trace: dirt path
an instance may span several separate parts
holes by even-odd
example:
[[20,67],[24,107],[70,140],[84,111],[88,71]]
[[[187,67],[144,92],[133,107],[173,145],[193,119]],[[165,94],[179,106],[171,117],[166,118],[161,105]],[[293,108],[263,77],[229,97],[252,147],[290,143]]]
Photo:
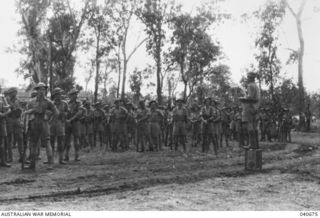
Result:
[[[193,150],[187,155],[165,151],[158,153],[138,153],[134,152],[118,153],[102,152],[82,153],[81,162],[63,166],[57,166],[55,170],[50,173],[41,162],[39,170],[35,173],[28,171],[19,171],[19,165],[15,165],[10,169],[1,168],[0,195],[1,210],[16,209],[56,209],[63,208],[67,209],[110,210],[183,210],[187,209],[212,210],[277,209],[299,210],[308,208],[319,209],[319,199],[315,197],[308,201],[308,196],[316,193],[319,184],[320,154],[318,148],[320,139],[317,134],[296,134],[294,138],[295,144],[282,145],[275,143],[262,143],[264,164],[262,173],[256,174],[250,174],[243,170],[243,151],[239,150],[235,144],[228,148],[223,148],[221,152],[217,157],[212,154],[201,154],[197,149]],[[46,159],[43,154],[42,160]]]

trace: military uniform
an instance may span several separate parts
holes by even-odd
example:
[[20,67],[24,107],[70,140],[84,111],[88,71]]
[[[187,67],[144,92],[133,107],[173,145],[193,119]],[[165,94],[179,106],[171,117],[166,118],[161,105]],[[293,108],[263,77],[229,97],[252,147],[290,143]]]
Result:
[[[38,146],[39,146],[38,142],[41,140],[45,144],[48,161],[49,165],[49,169],[52,169],[53,162],[52,149],[50,143],[50,130],[48,121],[45,115],[48,110],[53,114],[53,117],[57,116],[58,112],[53,102],[46,98],[38,95],[35,99],[33,99],[29,102],[27,107],[29,112],[31,115],[29,123],[30,129],[30,137],[31,159],[31,163],[30,168],[35,169],[38,152]],[[43,83],[39,83],[34,89],[47,88]]]
[[55,147],[55,142],[57,139],[57,149],[59,156],[59,162],[60,164],[64,164],[63,160],[63,156],[65,141],[64,143],[66,132],[65,133],[66,122],[66,118],[68,114],[69,110],[67,102],[60,99],[55,98],[55,95],[61,94],[62,90],[59,88],[55,88],[53,91],[52,96],[54,100],[53,102],[59,113],[59,115],[58,116],[53,118],[50,123],[51,125],[51,129],[50,127],[51,133],[51,144],[54,155]]
[[[80,138],[81,134],[81,126],[80,119],[83,115],[85,110],[81,105],[80,101],[76,100],[71,100],[68,102],[69,112],[67,117],[66,130],[66,135],[65,156],[65,161],[69,161],[69,154],[71,146],[71,136],[73,136],[73,140],[75,153],[75,161],[79,161]],[[76,90],[71,90],[68,95],[73,95],[79,92]]]
[[141,152],[145,151],[145,147],[146,145],[149,141],[149,131],[148,124],[149,112],[147,108],[143,107],[139,107],[137,111],[137,117],[136,115],[137,125],[137,138],[136,151],[138,152],[142,151]]
[[[150,136],[150,141],[149,150],[152,151],[155,149],[156,150],[160,150],[162,149],[161,146],[161,123],[164,117],[161,111],[155,108],[151,108],[149,114],[149,126],[150,132],[149,130]],[[148,103],[150,105],[153,103],[157,103],[154,101],[152,101]]]
[[226,146],[229,146],[228,140],[230,135],[230,131],[231,115],[229,111],[227,110],[231,108],[224,108],[221,113],[221,125],[222,129],[220,139],[220,144],[222,147],[223,141],[223,137],[225,138]]
[[94,147],[94,125],[93,127],[94,119],[94,112],[92,108],[91,109],[90,104],[89,102],[85,102],[84,106],[85,108],[85,113],[83,116],[83,122],[84,130],[84,134],[91,149],[95,148]]
[[101,102],[97,102],[94,106],[96,107],[93,112],[93,116],[94,122],[93,121],[94,127],[93,125],[94,131],[94,144],[96,144],[97,135],[98,135],[100,143],[100,147],[102,147],[103,143],[104,129],[105,116],[104,111],[99,107],[103,104]]
[[22,110],[20,102],[15,96],[10,96],[10,94],[15,93],[13,92],[17,93],[17,89],[13,88],[11,88],[7,91],[8,97],[7,96],[7,101],[10,106],[11,111],[6,118],[7,122],[8,146],[9,157],[12,161],[12,149],[15,145],[17,142],[19,154],[19,162],[23,161],[22,160],[23,146],[23,131],[21,119]]
[[249,79],[253,79],[248,83],[247,90],[247,99],[251,99],[256,101],[258,103],[247,103],[243,104],[242,121],[247,123],[247,126],[249,135],[249,139],[250,147],[253,148],[257,148],[259,147],[258,132],[258,122],[257,117],[260,99],[260,94],[259,89],[255,82],[254,83],[255,74],[253,73],[249,73],[248,76]]
[[6,102],[5,97],[4,97],[0,95],[0,156],[1,166],[11,167],[10,166],[10,165],[6,163],[6,158],[5,141],[7,136],[6,121],[6,117],[10,111],[9,107]]
[[[202,140],[202,152],[207,152],[209,151],[210,143],[211,141],[213,144],[215,153],[217,154],[217,146],[216,142],[214,138],[214,135],[213,122],[215,118],[215,114],[216,115],[214,110],[213,107],[209,106],[203,106],[201,110],[202,123],[202,127],[201,125],[203,139]],[[208,100],[210,99],[206,99],[205,102]]]
[[[185,152],[186,150],[186,125],[188,117],[188,112],[186,108],[184,107],[179,108],[178,105],[173,111],[173,133],[175,141],[175,151],[176,149],[177,151],[179,140],[182,145]],[[180,101],[182,102],[184,101],[180,99],[176,101]]]
[[[116,145],[120,142],[122,149],[127,149],[128,144],[127,137],[127,124],[126,120],[127,120],[128,113],[127,109],[121,106],[117,106],[119,107],[115,107],[111,112],[111,116],[110,118],[112,125],[112,148],[111,146],[112,151],[116,151],[118,149]],[[123,100],[117,100],[116,104],[117,103],[118,103]]]
[[190,118],[192,125],[192,147],[195,147],[200,143],[201,139],[201,126],[200,111],[198,107],[197,106],[193,106],[198,108],[193,108],[190,114]]

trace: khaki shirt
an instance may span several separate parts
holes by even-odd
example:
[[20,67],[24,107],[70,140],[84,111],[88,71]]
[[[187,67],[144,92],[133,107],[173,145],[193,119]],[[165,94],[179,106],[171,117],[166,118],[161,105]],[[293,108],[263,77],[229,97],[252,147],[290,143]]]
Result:
[[260,92],[258,86],[253,82],[252,82],[248,84],[247,90],[247,94],[246,98],[253,99],[257,100],[259,102],[252,104],[243,104],[242,121],[248,122],[256,120],[257,112],[260,102]]

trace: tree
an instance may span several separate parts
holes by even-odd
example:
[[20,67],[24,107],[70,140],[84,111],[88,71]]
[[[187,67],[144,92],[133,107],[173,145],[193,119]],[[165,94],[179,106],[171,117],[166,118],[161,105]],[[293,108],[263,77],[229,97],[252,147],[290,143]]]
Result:
[[136,68],[130,76],[130,88],[132,92],[134,94],[133,98],[135,103],[137,103],[138,102],[141,95],[142,76],[142,72],[140,71]]
[[31,77],[35,83],[42,82],[47,83],[47,63],[48,47],[47,40],[43,32],[43,24],[45,20],[47,14],[47,10],[50,5],[50,1],[48,0],[38,1],[40,0],[18,0],[17,3],[17,9],[21,16],[21,22],[22,28],[18,34],[24,38],[23,44],[22,48],[17,52],[25,54],[26,58],[20,63],[20,67],[19,72],[23,74],[26,78]]
[[[180,69],[180,74],[184,87],[183,97],[186,99],[191,95],[196,84],[203,79],[205,75],[203,73],[205,68],[220,54],[219,47],[214,44],[210,36],[204,31],[211,25],[215,18],[210,16],[203,16],[203,14],[193,17],[189,14],[182,14],[172,18],[171,21],[173,32],[172,40],[173,48],[170,54],[172,63],[177,64]],[[187,96],[187,90],[189,86],[189,93]]]
[[300,47],[298,51],[294,51],[293,54],[298,57],[298,77],[299,97],[299,111],[300,113],[304,111],[305,107],[305,98],[304,100],[305,92],[303,82],[303,67],[304,47],[304,39],[302,30],[301,17],[302,14],[306,3],[306,0],[302,0],[298,10],[297,12],[294,11],[290,5],[287,0],[285,0],[285,3],[287,7],[295,19],[298,32],[299,42]]
[[140,20],[144,23],[145,27],[145,31],[148,37],[146,45],[148,53],[153,57],[156,63],[157,92],[157,99],[160,105],[162,102],[162,95],[163,81],[166,72],[162,73],[162,49],[164,44],[165,36],[165,29],[164,25],[167,24],[171,14],[174,7],[174,2],[164,2],[160,0],[146,0],[142,7],[138,9],[136,13]]
[[120,88],[120,77],[122,72],[122,79],[121,98],[125,98],[125,89],[127,74],[127,69],[128,63],[133,55],[138,49],[147,39],[146,37],[138,43],[132,50],[130,53],[127,53],[127,43],[130,25],[131,25],[135,12],[138,6],[137,0],[123,0],[119,1],[113,0],[112,3],[112,11],[113,9],[112,17],[112,21],[116,26],[115,39],[117,50],[118,67],[119,77],[118,86],[119,84],[118,91]]
[[[95,65],[96,70],[95,81],[94,102],[97,101],[99,81],[100,81],[100,68],[101,58],[109,53],[111,49],[115,46],[115,39],[113,38],[114,32],[112,27],[111,29],[111,24],[110,13],[112,13],[112,9],[111,11],[110,6],[111,5],[107,0],[103,6],[99,5],[95,2],[94,3],[91,10],[90,16],[88,20],[88,26],[93,29],[94,37],[90,37],[95,39],[88,41],[94,46],[95,50],[95,57],[94,61],[96,66]],[[106,76],[105,80],[104,84],[106,85]],[[107,76],[107,74],[103,75]]]
[[53,12],[54,16],[49,19],[49,28],[47,32],[48,37],[52,43],[52,60],[53,70],[55,77],[55,85],[60,87],[67,91],[74,87],[75,82],[74,73],[75,58],[74,54],[78,46],[79,39],[82,28],[90,12],[91,6],[90,7],[91,1],[89,0],[85,0],[83,6],[80,11],[76,11],[71,5],[69,0],[58,0],[52,2]]
[[277,28],[282,21],[285,11],[283,2],[278,3],[272,1],[268,1],[264,7],[260,10],[255,12],[255,16],[262,21],[262,26],[261,31],[258,36],[255,43],[260,53],[255,57],[258,62],[258,70],[260,81],[262,81],[269,86],[269,90],[270,94],[272,100],[274,100],[274,92],[275,84],[279,78],[280,70],[280,61],[277,55]]

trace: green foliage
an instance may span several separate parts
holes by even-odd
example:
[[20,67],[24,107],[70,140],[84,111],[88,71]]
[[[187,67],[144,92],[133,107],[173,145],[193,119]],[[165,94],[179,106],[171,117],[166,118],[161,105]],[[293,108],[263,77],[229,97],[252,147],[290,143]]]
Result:
[[281,64],[277,54],[278,45],[277,42],[278,37],[277,28],[281,23],[285,12],[285,5],[283,1],[277,2],[271,1],[267,1],[263,8],[253,14],[262,22],[261,32],[259,33],[255,43],[260,53],[255,57],[258,62],[258,72],[260,76],[260,80],[269,86],[269,91],[273,99],[275,85],[279,78]]
[[215,60],[220,53],[219,46],[214,44],[210,36],[206,33],[206,29],[211,25],[214,20],[212,17],[199,15],[193,17],[189,14],[182,14],[172,18],[171,22],[173,33],[171,40],[173,47],[169,55],[172,63],[177,65],[180,69],[180,76],[185,86],[184,97],[187,98],[187,86],[189,86],[190,91],[189,95],[191,95],[196,84],[202,81],[205,76],[204,69],[209,66],[211,62]]

